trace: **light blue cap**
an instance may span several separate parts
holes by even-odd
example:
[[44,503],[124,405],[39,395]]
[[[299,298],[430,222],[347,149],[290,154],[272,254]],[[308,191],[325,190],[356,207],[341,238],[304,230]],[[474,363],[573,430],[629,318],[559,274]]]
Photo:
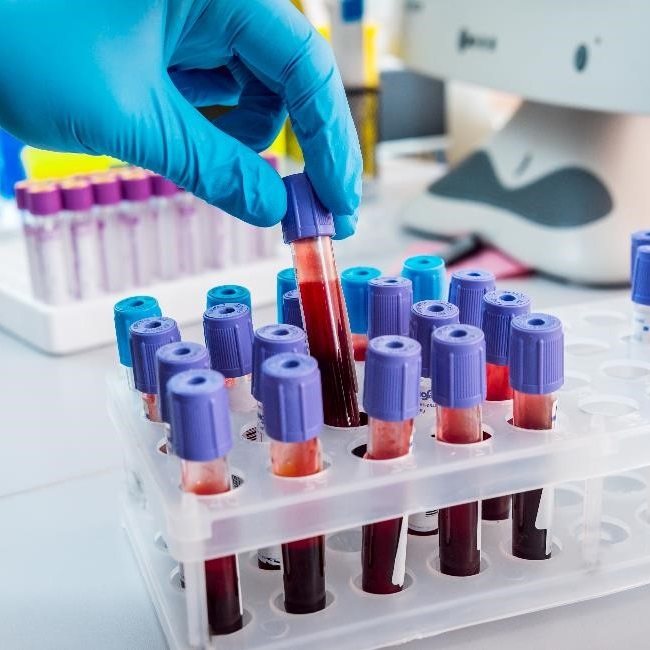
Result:
[[251,302],[251,295],[249,290],[243,286],[230,284],[215,286],[208,290],[206,297],[206,309],[223,304],[229,304],[233,303],[246,305],[252,311]]
[[160,307],[157,300],[151,296],[132,296],[119,301],[114,306],[114,319],[117,345],[120,364],[128,367],[132,367],[132,361],[129,336],[129,330],[131,325],[139,320],[150,317],[159,317],[162,315]]
[[277,316],[279,324],[283,322],[283,297],[286,292],[296,289],[297,285],[295,271],[293,267],[289,267],[281,270],[277,273],[276,286],[276,294]]
[[351,332],[357,334],[367,334],[368,328],[368,299],[369,287],[368,282],[373,279],[381,276],[381,271],[376,268],[368,266],[359,266],[346,269],[341,273],[341,283],[347,309]]
[[425,300],[440,300],[445,297],[446,275],[445,263],[442,257],[430,255],[417,255],[409,258],[405,260],[401,275],[411,280],[413,287],[413,303]]

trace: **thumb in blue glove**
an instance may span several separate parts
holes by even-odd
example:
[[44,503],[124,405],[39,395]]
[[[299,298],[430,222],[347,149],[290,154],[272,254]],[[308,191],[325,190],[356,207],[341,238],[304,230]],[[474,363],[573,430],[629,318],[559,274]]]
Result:
[[[306,171],[323,203],[333,212],[339,239],[354,233],[361,186],[361,157],[357,137],[331,49],[288,0],[139,0],[96,0],[24,0],[19,3],[0,0],[0,125],[25,142],[46,149],[110,155],[161,174],[209,202],[254,225],[269,226],[280,221],[286,210],[286,191],[277,173],[258,154],[274,140],[288,113],[304,154]],[[196,108],[216,104],[237,106],[211,123]]]

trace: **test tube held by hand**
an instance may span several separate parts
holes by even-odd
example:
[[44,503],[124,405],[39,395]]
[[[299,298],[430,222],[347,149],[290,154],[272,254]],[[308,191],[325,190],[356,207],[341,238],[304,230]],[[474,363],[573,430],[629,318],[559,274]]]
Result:
[[[315,474],[322,470],[322,454],[319,437],[323,426],[323,407],[320,374],[316,360],[309,356],[295,353],[283,353],[267,359],[262,366],[262,399],[264,406],[267,433],[271,439],[270,450],[272,470],[277,477],[303,477]],[[298,614],[312,613],[324,609],[326,604],[324,536],[320,535],[282,544],[282,560],[285,610],[289,613]]]
[[[451,444],[469,444],[482,442],[481,403],[485,400],[486,389],[485,366],[485,343],[482,330],[472,326],[459,324],[443,326],[435,330],[432,337],[432,397],[437,406],[436,439],[441,442]],[[473,502],[439,509],[439,551],[440,571],[444,574],[456,576],[467,576],[480,573],[481,527],[480,502]]]
[[[423,300],[414,304],[411,309],[410,330],[410,337],[418,341],[421,345],[422,369],[419,392],[419,413],[417,417],[417,426],[419,430],[431,431],[435,418],[435,404],[432,398],[431,383],[432,360],[431,349],[431,340],[433,332],[439,327],[450,324],[458,323],[458,308],[449,302],[438,300]],[[424,512],[409,515],[409,533],[418,536],[425,536],[438,534],[438,508],[432,508]]]
[[[531,313],[516,317],[511,321],[509,351],[509,363],[510,379],[513,390],[513,425],[521,429],[518,435],[534,435],[533,430],[549,430],[555,427],[557,401],[554,393],[561,388],[564,380],[564,342],[562,325],[559,319],[547,314]],[[552,485],[512,495],[512,553],[517,557],[532,560],[550,559],[552,543],[551,531],[554,494]]]
[[[419,411],[419,386],[421,371],[421,346],[416,340],[400,336],[381,336],[370,340],[367,350],[363,408],[368,415],[369,431],[366,458],[377,461],[399,458],[410,452],[414,419]],[[407,533],[407,517],[404,516],[363,526],[362,539],[362,587],[364,591],[376,594],[398,593],[403,588],[405,576]]]
[[[181,459],[181,487],[183,491],[199,495],[217,495],[230,491],[232,480],[227,461],[227,455],[232,447],[232,436],[228,411],[228,400],[224,377],[218,372],[211,370],[188,370],[172,376],[167,385],[174,454]],[[205,573],[208,621],[214,634],[227,634],[243,628],[243,610],[240,589],[238,561],[236,555],[232,555],[205,561]]]
[[360,420],[357,396],[357,386],[350,328],[344,299],[336,267],[331,238],[335,234],[333,218],[317,197],[307,175],[303,173],[285,177],[284,181],[287,192],[288,208],[282,223],[284,242],[291,245],[306,334],[309,342],[310,353],[318,362],[322,378],[325,421],[329,425],[339,427],[359,427]]
[[156,352],[161,346],[180,340],[180,334],[176,321],[168,317],[150,317],[134,322],[129,329],[131,354],[133,363],[133,372],[135,389],[141,393],[145,416],[151,421],[160,422],[160,407],[158,395],[158,375],[156,361]]

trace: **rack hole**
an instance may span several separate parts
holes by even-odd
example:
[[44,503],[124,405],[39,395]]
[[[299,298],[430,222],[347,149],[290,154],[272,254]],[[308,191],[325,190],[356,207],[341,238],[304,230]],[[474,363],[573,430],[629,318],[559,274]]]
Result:
[[583,373],[569,371],[565,373],[564,383],[560,391],[567,392],[576,391],[585,388],[590,385],[591,381],[590,377]]
[[350,580],[355,589],[365,596],[378,596],[382,598],[386,598],[392,596],[398,596],[408,590],[414,583],[413,577],[406,570],[404,577],[404,583],[401,590],[397,592],[389,594],[375,594],[364,591],[362,587],[362,574],[357,575]]
[[[303,614],[291,614],[286,611],[284,603],[284,593],[280,592],[272,598],[272,603],[273,607],[283,613],[287,614],[291,616],[303,616]],[[323,611],[330,607],[335,601],[335,597],[333,593],[326,589],[326,597],[325,608],[318,611]],[[318,612],[315,612],[311,615],[318,614]]]
[[575,507],[581,504],[583,500],[583,493],[576,487],[566,485],[562,486],[556,486],[554,492],[554,503],[556,508],[568,508]]
[[650,364],[642,361],[632,360],[613,360],[602,365],[601,370],[606,375],[617,379],[636,380],[650,375]]
[[615,475],[605,477],[603,483],[603,487],[605,491],[611,494],[626,496],[634,495],[643,492],[647,489],[647,483],[639,477],[628,475]]
[[[601,522],[600,533],[600,544],[604,546],[610,546],[622,543],[629,538],[629,532],[625,527],[612,521],[604,520]],[[584,535],[584,531],[581,525],[576,534],[578,541],[582,542]]]
[[165,439],[162,440],[157,443],[157,452],[166,456],[168,454],[167,443]]
[[326,545],[329,550],[345,553],[357,553],[361,551],[362,545],[362,528],[355,528],[337,532],[327,537]]
[[479,571],[479,573],[467,576],[455,576],[447,574],[441,572],[440,567],[440,561],[438,552],[436,552],[427,559],[427,564],[430,570],[442,577],[454,580],[463,580],[475,578],[485,573],[489,570],[490,563],[489,559],[485,553],[481,553]]
[[567,353],[577,356],[590,356],[608,351],[609,345],[605,342],[597,339],[581,338],[567,342],[565,349]]
[[599,395],[594,395],[582,399],[578,402],[578,406],[584,413],[609,417],[622,417],[638,411],[639,405],[632,399],[619,396]]
[[627,321],[627,318],[621,312],[605,311],[600,312],[592,312],[585,314],[582,318],[586,323],[595,327],[608,327],[615,326]]

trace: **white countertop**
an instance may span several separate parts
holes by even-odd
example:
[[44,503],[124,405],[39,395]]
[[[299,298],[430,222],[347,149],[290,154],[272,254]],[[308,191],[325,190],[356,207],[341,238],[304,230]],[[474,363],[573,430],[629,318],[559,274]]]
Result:
[[[164,648],[166,643],[120,522],[117,497],[121,478],[121,457],[117,439],[105,410],[104,375],[117,361],[113,347],[102,348],[63,358],[47,357],[0,330],[0,344],[4,380],[0,399],[2,460],[0,464],[0,580],[0,648],[11,650],[26,648]],[[411,644],[410,649],[488,649],[608,648],[643,648],[648,647],[650,586],[602,599],[469,628]],[[405,199],[432,178],[433,170],[415,162],[390,162],[379,190],[381,197],[364,205],[357,237],[336,245],[339,267],[368,263],[387,269],[416,238],[400,231],[397,214]],[[536,276],[506,282],[508,288],[526,290],[532,297],[536,309],[597,299],[613,292],[565,285]],[[257,324],[273,321],[274,307],[256,312]],[[200,327],[183,328],[184,339],[201,340]]]

